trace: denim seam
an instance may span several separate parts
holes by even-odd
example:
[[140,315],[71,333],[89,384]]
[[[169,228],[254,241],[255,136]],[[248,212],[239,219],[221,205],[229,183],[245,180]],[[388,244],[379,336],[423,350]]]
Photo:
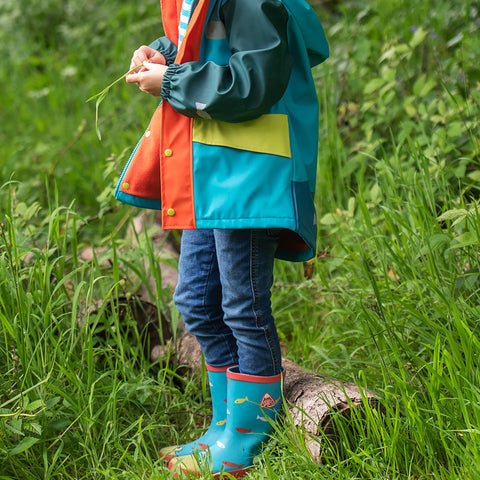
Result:
[[258,303],[259,294],[257,286],[258,244],[258,239],[256,230],[251,230],[251,248],[250,261],[251,283],[253,298],[253,312],[256,319],[256,326],[263,329],[266,342],[269,346],[270,354],[272,358],[272,363],[275,375],[279,373],[276,368],[279,363],[272,340],[267,327],[264,324],[260,309]]

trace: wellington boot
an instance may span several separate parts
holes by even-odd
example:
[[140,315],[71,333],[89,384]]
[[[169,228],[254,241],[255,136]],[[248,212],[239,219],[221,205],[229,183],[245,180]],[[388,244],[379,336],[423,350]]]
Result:
[[191,454],[197,449],[206,449],[217,440],[225,428],[227,404],[227,383],[226,372],[229,366],[221,367],[213,367],[207,364],[206,366],[208,375],[212,402],[212,420],[209,428],[201,437],[194,441],[185,444],[166,447],[162,448],[159,452],[161,460],[169,461],[178,456]]
[[246,474],[253,464],[254,457],[260,452],[262,445],[268,441],[271,432],[280,412],[282,401],[283,374],[270,377],[252,376],[239,373],[238,367],[228,368],[227,375],[228,382],[227,389],[227,421],[224,429],[214,442],[210,441],[208,450],[197,449],[193,454],[172,459],[169,463],[169,469],[173,471],[175,477],[180,478],[210,472],[217,478],[224,472],[236,477],[240,477]]

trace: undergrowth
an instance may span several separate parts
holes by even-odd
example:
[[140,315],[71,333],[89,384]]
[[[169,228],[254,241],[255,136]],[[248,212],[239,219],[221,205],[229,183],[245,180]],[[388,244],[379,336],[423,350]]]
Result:
[[[304,368],[369,389],[380,399],[380,410],[367,402],[348,417],[331,413],[336,436],[321,435],[313,440],[321,445],[320,462],[313,462],[307,449],[310,442],[287,415],[249,476],[260,479],[476,479],[480,477],[479,286],[480,210],[478,200],[479,165],[480,11],[474,1],[346,1],[317,4],[331,47],[331,59],[314,70],[321,108],[317,193],[318,255],[303,265],[277,262],[273,304],[285,355]],[[0,479],[155,479],[172,478],[156,454],[160,447],[193,438],[209,424],[205,373],[198,378],[183,377],[172,365],[168,348],[155,362],[145,352],[145,337],[127,305],[141,284],[149,284],[149,299],[176,329],[179,318],[171,302],[171,289],[162,285],[160,264],[175,265],[175,259],[160,257],[152,243],[153,230],[145,229],[134,238],[126,233],[137,210],[115,203],[111,192],[129,152],[157,104],[120,84],[103,105],[102,143],[96,139],[94,110],[84,101],[127,69],[132,50],[160,35],[157,1],[122,6],[45,0],[31,5],[6,0],[0,8],[0,51],[8,66],[0,70],[3,101],[0,117]]]

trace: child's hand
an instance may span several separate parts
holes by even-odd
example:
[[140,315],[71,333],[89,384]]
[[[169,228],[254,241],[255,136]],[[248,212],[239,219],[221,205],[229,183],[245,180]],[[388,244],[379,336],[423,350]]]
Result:
[[129,70],[133,69],[135,66],[139,66],[148,61],[154,63],[166,65],[166,61],[164,56],[156,50],[150,47],[144,45],[134,51],[131,62]]
[[137,73],[132,73],[126,76],[127,83],[136,83],[142,91],[156,97],[160,96],[163,78],[164,75],[168,67],[166,65],[162,64],[148,62],[144,62],[142,70]]

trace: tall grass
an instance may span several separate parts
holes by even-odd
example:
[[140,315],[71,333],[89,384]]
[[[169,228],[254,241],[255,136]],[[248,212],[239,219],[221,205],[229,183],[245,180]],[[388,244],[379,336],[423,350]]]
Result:
[[[303,367],[371,389],[381,398],[381,412],[366,404],[349,418],[334,416],[336,438],[321,436],[322,460],[318,465],[309,458],[303,434],[285,419],[250,476],[259,479],[480,479],[479,288],[480,215],[478,202],[479,150],[478,110],[480,99],[478,8],[474,2],[343,1],[319,8],[333,51],[329,61],[315,70],[321,109],[317,205],[319,237],[317,258],[305,265],[277,263],[273,302],[285,354]],[[0,70],[4,108],[0,109],[1,164],[0,217],[0,479],[163,479],[171,476],[155,454],[160,446],[195,437],[209,421],[205,379],[180,378],[163,359],[153,363],[144,354],[141,334],[130,312],[117,304],[153,276],[151,296],[160,310],[177,322],[170,291],[162,288],[159,261],[149,230],[139,233],[134,246],[124,232],[136,210],[115,204],[110,195],[122,163],[156,105],[122,85],[103,103],[102,144],[95,138],[94,111],[84,100],[124,72],[131,51],[157,35],[156,2],[122,7],[87,3],[80,13],[73,2],[39,1],[29,15],[21,16],[22,1],[2,4],[1,57],[9,59],[9,68]],[[81,254],[88,245],[94,253],[88,258]]]

